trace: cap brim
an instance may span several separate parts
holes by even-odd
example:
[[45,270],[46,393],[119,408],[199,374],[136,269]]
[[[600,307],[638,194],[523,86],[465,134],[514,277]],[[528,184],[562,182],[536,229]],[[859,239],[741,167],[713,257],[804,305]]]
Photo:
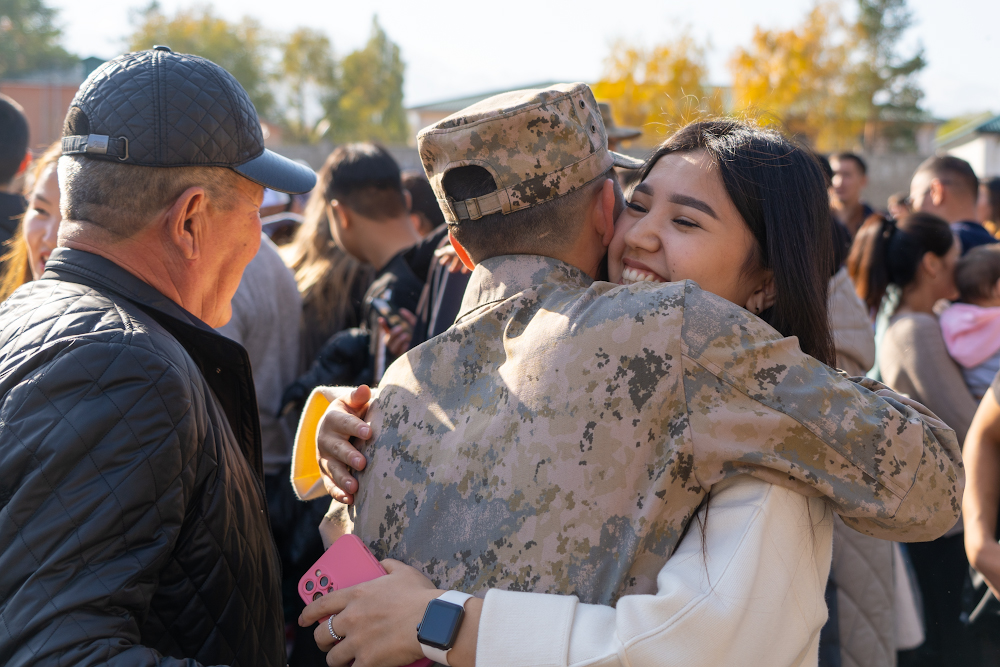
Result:
[[265,149],[259,156],[232,168],[248,179],[268,188],[290,194],[302,194],[311,191],[317,180],[315,173],[309,168],[269,150]]
[[632,170],[641,168],[644,164],[644,160],[635,158],[619,153],[613,151],[609,151],[614,161],[614,166]]
[[612,128],[606,128],[609,139],[622,140],[629,140],[641,136],[642,131],[636,128],[624,127],[614,127]]

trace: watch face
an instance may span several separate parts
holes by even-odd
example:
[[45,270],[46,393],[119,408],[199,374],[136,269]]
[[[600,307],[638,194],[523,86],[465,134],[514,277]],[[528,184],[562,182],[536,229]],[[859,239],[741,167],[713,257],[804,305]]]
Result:
[[428,605],[418,631],[418,642],[438,649],[447,650],[451,648],[457,634],[464,611],[463,607],[447,602],[439,600],[432,600]]

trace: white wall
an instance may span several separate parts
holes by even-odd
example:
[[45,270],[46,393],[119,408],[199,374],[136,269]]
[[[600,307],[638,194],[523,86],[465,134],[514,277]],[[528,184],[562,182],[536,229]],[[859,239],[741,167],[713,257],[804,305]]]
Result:
[[948,154],[964,159],[971,165],[977,176],[984,178],[1000,175],[1000,135],[992,134],[981,134],[966,143],[947,150]]

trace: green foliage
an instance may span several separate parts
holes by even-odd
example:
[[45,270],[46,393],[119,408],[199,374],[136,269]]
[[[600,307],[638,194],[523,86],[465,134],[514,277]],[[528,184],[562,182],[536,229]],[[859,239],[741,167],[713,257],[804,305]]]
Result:
[[30,72],[61,69],[73,66],[80,62],[57,44],[62,32],[54,25],[55,10],[45,6],[41,0],[0,0],[0,79],[16,77]]
[[636,140],[637,145],[654,146],[679,127],[705,114],[717,114],[722,112],[721,99],[703,84],[707,76],[705,57],[706,47],[685,32],[672,41],[664,42],[647,49],[621,40],[614,44],[605,63],[605,75],[592,87],[596,98],[611,105],[613,114],[624,125],[644,128],[644,134]]
[[867,150],[887,148],[914,149],[916,131],[926,116],[918,105],[923,94],[915,77],[926,64],[921,49],[908,58],[900,55],[901,40],[913,21],[905,0],[858,0],[858,20],[851,25],[844,22],[837,2],[817,2],[802,24],[784,32],[757,28],[750,48],[738,48],[730,64],[734,79],[734,94],[740,106],[774,113],[787,130],[809,140],[815,147],[826,151],[853,147],[862,141]]
[[375,16],[373,20],[371,34],[365,47],[348,55],[342,60],[339,93],[328,101],[326,106],[330,128],[330,137],[334,142],[370,140],[391,143],[401,143],[407,139],[409,131],[403,105],[404,64],[401,59],[399,47],[389,39]]
[[130,50],[143,50],[158,44],[166,45],[176,52],[202,56],[221,66],[231,73],[247,91],[261,117],[270,117],[275,107],[274,96],[268,84],[268,51],[270,40],[257,20],[245,18],[238,23],[232,23],[215,15],[208,6],[178,11],[172,18],[165,15],[156,1],[138,13],[135,30],[128,40]]
[[913,24],[912,13],[906,5],[906,0],[858,0],[859,16],[855,26],[856,50],[860,57],[852,73],[852,88],[856,97],[855,108],[857,113],[862,113],[869,124],[877,123],[884,138],[894,145],[912,147],[916,128],[923,116],[919,103],[924,95],[915,77],[926,65],[922,45],[909,58],[900,54],[900,42],[905,33]]
[[302,27],[291,34],[282,44],[282,58],[280,64],[280,81],[288,90],[285,123],[289,139],[307,142],[316,141],[330,125],[328,120],[322,119],[315,125],[308,121],[308,109],[310,98],[317,96],[324,108],[335,105],[339,95],[338,80],[332,45],[327,37],[320,32]]
[[[392,143],[405,142],[409,131],[402,102],[404,67],[398,46],[390,40],[375,17],[370,38],[365,47],[346,56],[338,64],[329,38],[317,29],[301,28],[283,38],[269,35],[256,20],[245,18],[238,23],[231,23],[215,15],[209,7],[181,10],[172,16],[166,16],[155,1],[137,15],[135,31],[128,41],[132,50],[149,48],[157,44],[169,45],[174,51],[203,56],[227,69],[246,89],[260,116],[281,123],[289,141],[314,142],[325,136],[337,142],[371,140]],[[309,114],[313,104],[324,116],[314,123]],[[281,105],[275,101],[275,90],[280,92]],[[280,52],[280,59],[270,58]]]

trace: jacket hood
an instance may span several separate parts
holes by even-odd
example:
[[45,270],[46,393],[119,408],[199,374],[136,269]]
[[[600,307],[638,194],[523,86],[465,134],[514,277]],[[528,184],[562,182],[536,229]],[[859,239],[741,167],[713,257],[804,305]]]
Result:
[[1000,307],[982,307],[969,304],[959,303],[948,307],[940,317],[942,332],[949,354],[960,364],[967,369],[977,366],[1000,351]]

